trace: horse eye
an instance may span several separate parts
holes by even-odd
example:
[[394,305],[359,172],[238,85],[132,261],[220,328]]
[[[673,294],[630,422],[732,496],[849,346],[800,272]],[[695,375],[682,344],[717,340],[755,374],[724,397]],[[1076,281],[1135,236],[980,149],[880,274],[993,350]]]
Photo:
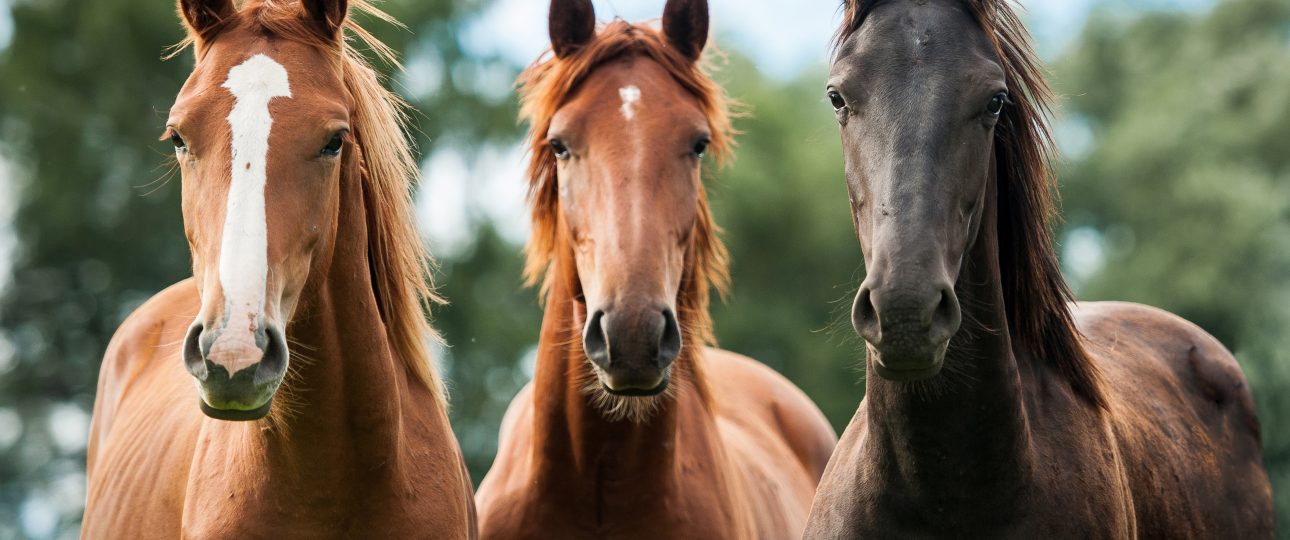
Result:
[[846,102],[840,94],[840,93],[834,90],[830,90],[827,95],[831,102],[831,103],[835,110],[840,110],[846,106]]
[[555,156],[560,160],[566,159],[570,156],[570,152],[566,145],[560,139],[550,139],[549,144]]
[[1001,113],[1005,105],[1008,101],[1008,97],[1006,93],[1001,92],[992,97],[986,108],[986,114],[991,117],[998,117]]
[[705,138],[695,143],[694,147],[692,148],[692,152],[695,157],[703,157],[707,150],[710,143],[710,139]]
[[183,138],[179,134],[172,132],[170,140],[174,146],[177,151],[182,151],[187,149],[187,145]]
[[331,157],[338,156],[343,145],[343,138],[341,133],[336,133],[331,138],[325,147],[321,150],[320,154],[323,156]]

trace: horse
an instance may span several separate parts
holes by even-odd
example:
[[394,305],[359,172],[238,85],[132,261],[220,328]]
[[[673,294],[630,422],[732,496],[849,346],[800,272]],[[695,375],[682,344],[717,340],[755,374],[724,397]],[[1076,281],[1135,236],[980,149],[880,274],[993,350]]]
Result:
[[109,344],[101,369],[88,448],[88,491],[82,531],[86,538],[457,538],[476,537],[472,485],[448,420],[443,386],[428,353],[433,334],[424,311],[435,298],[427,280],[429,259],[414,227],[410,191],[417,169],[403,127],[403,101],[387,90],[345,34],[354,34],[390,62],[393,54],[348,18],[349,6],[391,22],[363,0],[251,0],[239,10],[232,0],[181,0],[178,4],[196,60],[194,70],[177,97],[162,137],[173,142],[182,180],[182,211],[195,275],[156,294],[125,320]]
[[867,271],[852,308],[852,324],[866,343],[866,395],[840,441],[816,495],[805,538],[1270,538],[1273,533],[1271,490],[1262,462],[1259,426],[1248,385],[1235,359],[1215,338],[1178,316],[1147,306],[1116,302],[1076,303],[1060,271],[1049,228],[1055,213],[1055,180],[1048,163],[1055,154],[1047,120],[1053,98],[1022,22],[1005,0],[860,0],[847,2],[845,22],[837,36],[826,93],[840,126],[852,216]]
[[710,21],[704,0],[668,0],[659,29],[615,19],[598,30],[590,0],[554,0],[550,5],[551,50],[520,75],[521,117],[529,122],[530,180],[533,231],[526,252],[529,284],[541,282],[544,311],[534,378],[513,400],[502,422],[497,458],[477,492],[482,538],[787,538],[801,535],[814,489],[835,443],[835,433],[809,398],[775,371],[744,356],[714,348],[708,306],[711,289],[725,286],[726,254],[707,204],[701,171],[705,153],[720,159],[730,151],[731,129],[727,97],[699,65]]

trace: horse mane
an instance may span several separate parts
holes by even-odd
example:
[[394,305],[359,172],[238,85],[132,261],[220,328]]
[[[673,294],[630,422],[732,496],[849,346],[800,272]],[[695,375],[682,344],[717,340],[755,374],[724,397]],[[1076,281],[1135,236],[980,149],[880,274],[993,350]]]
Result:
[[[1085,348],[1069,306],[1075,296],[1064,279],[1052,240],[1052,223],[1057,217],[1057,179],[1049,164],[1057,155],[1048,120],[1056,97],[1045,79],[1041,61],[1034,51],[1027,31],[1008,0],[961,0],[994,46],[1004,70],[1011,102],[997,125],[994,146],[997,166],[999,258],[1004,301],[1012,340],[1065,377],[1076,392],[1098,407],[1106,407],[1098,370]],[[883,0],[847,0],[844,24],[834,38],[835,55],[846,39],[858,30],[869,12]]]
[[[428,388],[441,404],[446,406],[446,394],[429,346],[440,339],[426,318],[430,305],[443,302],[434,292],[431,270],[433,262],[416,229],[412,201],[412,189],[418,180],[419,171],[407,129],[407,103],[382,85],[379,76],[349,38],[354,38],[387,64],[400,69],[394,51],[359,25],[352,16],[345,18],[341,39],[325,35],[306,20],[301,2],[293,0],[250,0],[237,15],[204,36],[190,35],[176,47],[171,56],[192,44],[201,55],[201,42],[211,40],[218,32],[236,25],[246,25],[273,36],[310,45],[333,53],[339,65],[343,83],[355,102],[349,131],[356,151],[344,153],[343,170],[360,173],[368,228],[368,254],[375,299],[393,350],[416,380]],[[348,0],[351,9],[401,27],[400,23],[365,0]]]
[[[684,88],[696,97],[707,119],[711,133],[710,151],[720,165],[730,155],[734,131],[731,123],[730,102],[722,88],[705,73],[700,63],[692,61],[670,46],[658,31],[647,26],[615,19],[601,28],[591,42],[562,59],[548,51],[519,75],[520,118],[530,124],[527,141],[530,158],[527,170],[529,178],[529,197],[533,227],[526,251],[525,277],[529,285],[541,284],[541,295],[545,300],[554,278],[551,271],[560,251],[572,249],[567,236],[561,233],[556,158],[547,141],[547,134],[554,115],[597,68],[616,59],[632,56],[644,57],[659,64]],[[700,184],[698,215],[691,240],[689,265],[682,279],[677,318],[682,324],[685,337],[694,343],[715,344],[708,307],[711,288],[723,294],[728,289],[727,251],[718,236],[720,230],[713,220],[704,189]]]

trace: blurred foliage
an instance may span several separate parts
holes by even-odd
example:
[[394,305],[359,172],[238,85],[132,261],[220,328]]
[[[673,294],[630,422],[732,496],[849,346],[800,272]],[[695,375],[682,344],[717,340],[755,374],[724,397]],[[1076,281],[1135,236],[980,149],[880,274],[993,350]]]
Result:
[[1197,323],[1223,341],[1239,358],[1253,389],[1263,429],[1266,465],[1273,480],[1282,535],[1290,534],[1290,408],[1290,208],[1290,3],[1280,0],[1230,0],[1203,15],[1155,13],[1127,21],[1107,13],[1094,13],[1078,42],[1056,66],[1056,87],[1067,96],[1064,122],[1083,140],[1061,171],[1068,231],[1093,232],[1101,245],[1101,266],[1077,281],[1081,298],[1131,300],[1164,308]]
[[734,122],[740,132],[733,162],[715,174],[708,187],[717,222],[722,226],[731,257],[732,287],[727,302],[713,302],[714,323],[720,346],[752,357],[782,372],[812,396],[839,433],[849,423],[863,394],[863,346],[852,330],[849,316],[852,299],[861,277],[862,256],[852,227],[835,114],[824,97],[825,67],[809,69],[789,83],[767,79],[743,56],[731,52],[728,63],[714,74],[731,96],[743,104],[744,115]]
[[[1082,297],[1137,300],[1177,312],[1213,332],[1238,354],[1254,387],[1263,424],[1268,466],[1279,489],[1290,482],[1290,336],[1290,94],[1290,5],[1281,0],[1229,0],[1208,14],[1152,14],[1131,18],[1095,13],[1083,35],[1056,67],[1056,86],[1068,96],[1061,129],[1069,157],[1062,168],[1067,221],[1059,232],[1072,252],[1078,236],[1092,261],[1072,273]],[[182,36],[170,2],[106,2],[83,4],[46,0],[15,3],[13,42],[0,52],[0,155],[14,170],[18,248],[11,285],[0,295],[0,539],[53,530],[51,536],[75,537],[83,495],[84,416],[92,404],[97,368],[105,343],[124,316],[151,294],[190,274],[175,180],[168,181],[169,147],[156,139],[169,106],[191,67],[191,55],[162,63],[161,48]],[[853,291],[862,276],[860,252],[851,229],[836,126],[823,94],[824,68],[819,64],[787,82],[767,78],[746,58],[733,51],[715,75],[749,113],[735,122],[742,132],[733,163],[708,175],[709,192],[732,256],[733,289],[728,301],[712,305],[721,346],[761,360],[800,384],[841,431],[861,398],[861,349],[847,318]],[[440,352],[451,387],[453,425],[476,481],[492,462],[500,418],[514,393],[530,378],[541,314],[534,290],[522,288],[520,247],[500,237],[486,218],[475,216],[473,241],[440,260],[438,284],[451,303],[435,310],[435,323],[449,345]],[[408,32],[372,23],[371,29],[406,56],[410,74],[392,82],[413,104],[421,153],[511,145],[518,134],[511,83],[518,67],[472,53],[459,33],[488,1],[388,0],[383,6],[410,27]],[[20,514],[59,516],[47,530],[24,530]],[[1290,520],[1290,497],[1280,497],[1281,522]]]
[[[452,406],[453,427],[461,445],[471,474],[477,485],[490,467],[497,448],[498,427],[511,399],[531,377],[542,314],[534,290],[524,289],[521,277],[523,265],[519,247],[503,241],[486,222],[480,228],[471,248],[451,259],[442,262],[439,280],[441,293],[449,300],[449,304],[436,310],[434,321],[449,347],[440,356],[445,363]],[[516,179],[517,189],[522,189],[521,179]]]

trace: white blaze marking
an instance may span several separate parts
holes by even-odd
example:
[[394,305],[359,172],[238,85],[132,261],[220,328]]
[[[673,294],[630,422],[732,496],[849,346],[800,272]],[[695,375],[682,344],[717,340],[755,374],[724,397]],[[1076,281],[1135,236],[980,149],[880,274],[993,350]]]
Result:
[[635,115],[635,108],[641,97],[641,92],[637,86],[630,85],[619,89],[619,94],[623,103],[621,107],[621,111],[624,117],[629,121],[633,120]]
[[227,326],[220,340],[226,335],[233,344],[249,339],[254,347],[253,333],[263,308],[267,279],[267,224],[265,198],[267,158],[272,117],[267,106],[274,97],[291,97],[287,72],[282,65],[262,54],[257,54],[229,71],[228,78],[222,85],[237,99],[227,119],[231,127],[232,137],[231,185],[229,191],[220,251],[219,276],[226,303]]

